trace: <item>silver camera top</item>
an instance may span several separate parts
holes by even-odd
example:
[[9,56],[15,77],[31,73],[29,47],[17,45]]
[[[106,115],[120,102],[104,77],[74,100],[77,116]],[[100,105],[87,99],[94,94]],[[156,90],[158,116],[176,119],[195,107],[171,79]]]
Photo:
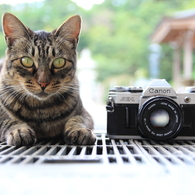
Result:
[[143,90],[142,87],[133,86],[125,87],[121,86],[117,86],[110,90],[109,93],[109,102],[112,98],[112,101],[116,104],[139,104],[140,106],[148,99],[155,96],[164,96],[169,97],[179,104],[195,104],[195,88],[194,86],[188,87],[186,87],[185,91],[181,93],[176,93],[176,92],[168,82],[164,79],[155,79],[150,82],[148,86]]
[[151,81],[147,87],[143,92],[143,97],[149,97],[159,95],[167,96],[175,98],[177,95],[175,91],[169,83],[164,79],[155,79]]

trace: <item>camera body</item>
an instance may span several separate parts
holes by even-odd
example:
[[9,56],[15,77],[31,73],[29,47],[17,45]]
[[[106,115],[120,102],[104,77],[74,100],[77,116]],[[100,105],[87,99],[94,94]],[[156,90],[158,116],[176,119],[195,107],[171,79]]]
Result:
[[107,133],[108,137],[112,138],[121,139],[136,139],[149,138],[153,140],[160,141],[164,141],[172,139],[195,139],[195,87],[186,87],[185,91],[181,93],[176,93],[169,83],[164,79],[153,79],[144,91],[141,87],[132,86],[134,87],[116,87],[110,90],[109,93],[106,109],[107,109]]

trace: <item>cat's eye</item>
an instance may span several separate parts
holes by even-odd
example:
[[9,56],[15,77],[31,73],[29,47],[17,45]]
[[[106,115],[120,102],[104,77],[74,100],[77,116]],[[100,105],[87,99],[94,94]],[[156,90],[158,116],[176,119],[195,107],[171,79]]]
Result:
[[58,69],[64,67],[66,63],[66,60],[63,58],[58,58],[54,60],[53,63],[54,68]]
[[32,67],[34,63],[32,59],[28,57],[22,57],[21,60],[22,65],[28,68],[31,68]]

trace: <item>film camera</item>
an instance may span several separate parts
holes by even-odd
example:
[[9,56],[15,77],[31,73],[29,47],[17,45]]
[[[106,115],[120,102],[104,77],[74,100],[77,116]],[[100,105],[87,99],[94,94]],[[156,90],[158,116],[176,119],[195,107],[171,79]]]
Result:
[[158,141],[164,141],[176,138],[177,139],[195,139],[195,87],[186,87],[185,91],[181,93],[176,93],[169,83],[164,79],[153,79],[144,91],[141,87],[116,87],[110,90],[109,93],[106,109],[107,109],[107,133],[108,137],[113,138],[121,139],[132,138],[138,139],[143,138],[149,138]]

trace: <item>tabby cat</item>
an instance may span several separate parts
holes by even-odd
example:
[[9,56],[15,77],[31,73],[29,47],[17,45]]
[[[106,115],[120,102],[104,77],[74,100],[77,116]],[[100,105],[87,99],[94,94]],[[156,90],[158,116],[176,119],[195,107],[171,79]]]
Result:
[[0,140],[6,141],[8,145],[22,146],[23,145],[32,145],[38,140],[48,138],[52,138],[61,136],[67,144],[94,144],[96,138],[92,131],[93,127],[93,120],[83,106],[79,94],[79,87],[77,77],[75,76],[76,66],[76,47],[78,42],[81,24],[81,18],[77,15],[73,16],[67,20],[57,29],[50,33],[43,31],[32,31],[27,27],[15,16],[9,13],[5,13],[2,18],[3,24],[3,29],[7,46],[6,54],[6,58],[0,73]]

